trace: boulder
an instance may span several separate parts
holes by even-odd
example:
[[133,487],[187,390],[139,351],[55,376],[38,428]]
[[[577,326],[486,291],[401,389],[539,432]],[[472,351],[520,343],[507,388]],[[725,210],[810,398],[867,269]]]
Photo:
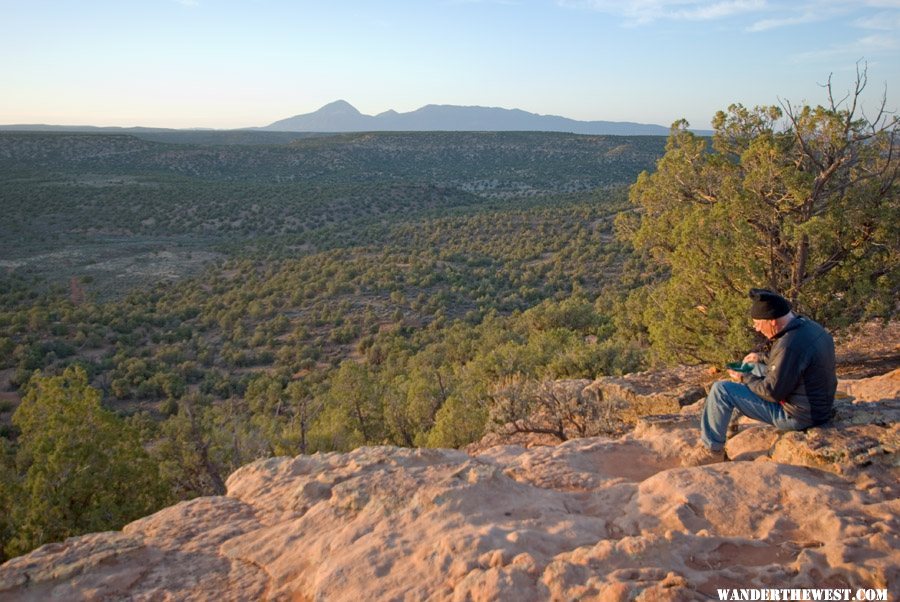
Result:
[[900,367],[885,374],[873,377],[860,379],[843,379],[838,382],[839,397],[849,397],[858,402],[867,402],[897,399],[900,395]]
[[619,377],[600,377],[585,388],[585,395],[593,396],[600,405],[612,404],[619,409],[620,418],[629,423],[635,423],[641,416],[677,413],[684,406],[692,404],[706,395],[706,388],[703,384],[710,381],[710,370],[702,366],[683,366],[675,369],[638,372]]

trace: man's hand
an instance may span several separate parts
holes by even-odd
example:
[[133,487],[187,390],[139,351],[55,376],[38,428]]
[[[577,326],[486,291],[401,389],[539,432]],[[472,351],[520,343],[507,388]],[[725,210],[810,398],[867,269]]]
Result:
[[759,363],[759,355],[755,352],[751,352],[744,357],[742,361],[744,363]]
[[732,381],[738,382],[742,382],[742,378],[743,374],[739,372],[729,369],[728,368],[727,372]]

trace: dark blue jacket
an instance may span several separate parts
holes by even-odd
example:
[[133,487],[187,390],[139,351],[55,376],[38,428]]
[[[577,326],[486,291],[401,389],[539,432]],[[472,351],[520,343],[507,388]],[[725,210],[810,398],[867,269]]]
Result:
[[809,427],[827,422],[832,418],[834,397],[837,385],[834,345],[833,338],[820,324],[799,315],[769,341],[770,347],[766,361],[767,367],[765,377],[751,376],[745,377],[745,383],[755,394],[769,401],[781,403],[786,413]]

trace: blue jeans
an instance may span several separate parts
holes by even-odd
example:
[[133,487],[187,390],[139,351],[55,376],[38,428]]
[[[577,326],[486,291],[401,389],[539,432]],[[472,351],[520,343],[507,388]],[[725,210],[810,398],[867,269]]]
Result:
[[713,384],[707,397],[701,419],[701,440],[710,450],[719,451],[724,448],[729,424],[734,410],[738,410],[741,414],[774,426],[781,431],[801,430],[812,426],[789,416],[780,404],[767,401],[756,395],[745,384],[729,381],[718,381]]

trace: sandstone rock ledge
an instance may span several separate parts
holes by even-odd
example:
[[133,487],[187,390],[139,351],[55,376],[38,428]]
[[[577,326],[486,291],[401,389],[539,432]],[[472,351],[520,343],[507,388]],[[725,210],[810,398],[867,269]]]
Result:
[[187,501],[127,525],[121,532],[96,533],[45,546],[0,567],[0,600],[704,600],[721,587],[812,587],[889,588],[889,600],[900,595],[900,528],[897,388],[868,380],[842,384],[856,399],[843,401],[836,425],[788,435],[748,424],[729,442],[730,462],[699,468],[679,468],[678,453],[696,440],[696,404],[671,415],[641,420],[632,432],[618,439],[594,438],[575,440],[553,447],[497,446],[472,457],[460,451],[371,447],[349,453],[267,459],[245,466],[228,479],[228,495]]

